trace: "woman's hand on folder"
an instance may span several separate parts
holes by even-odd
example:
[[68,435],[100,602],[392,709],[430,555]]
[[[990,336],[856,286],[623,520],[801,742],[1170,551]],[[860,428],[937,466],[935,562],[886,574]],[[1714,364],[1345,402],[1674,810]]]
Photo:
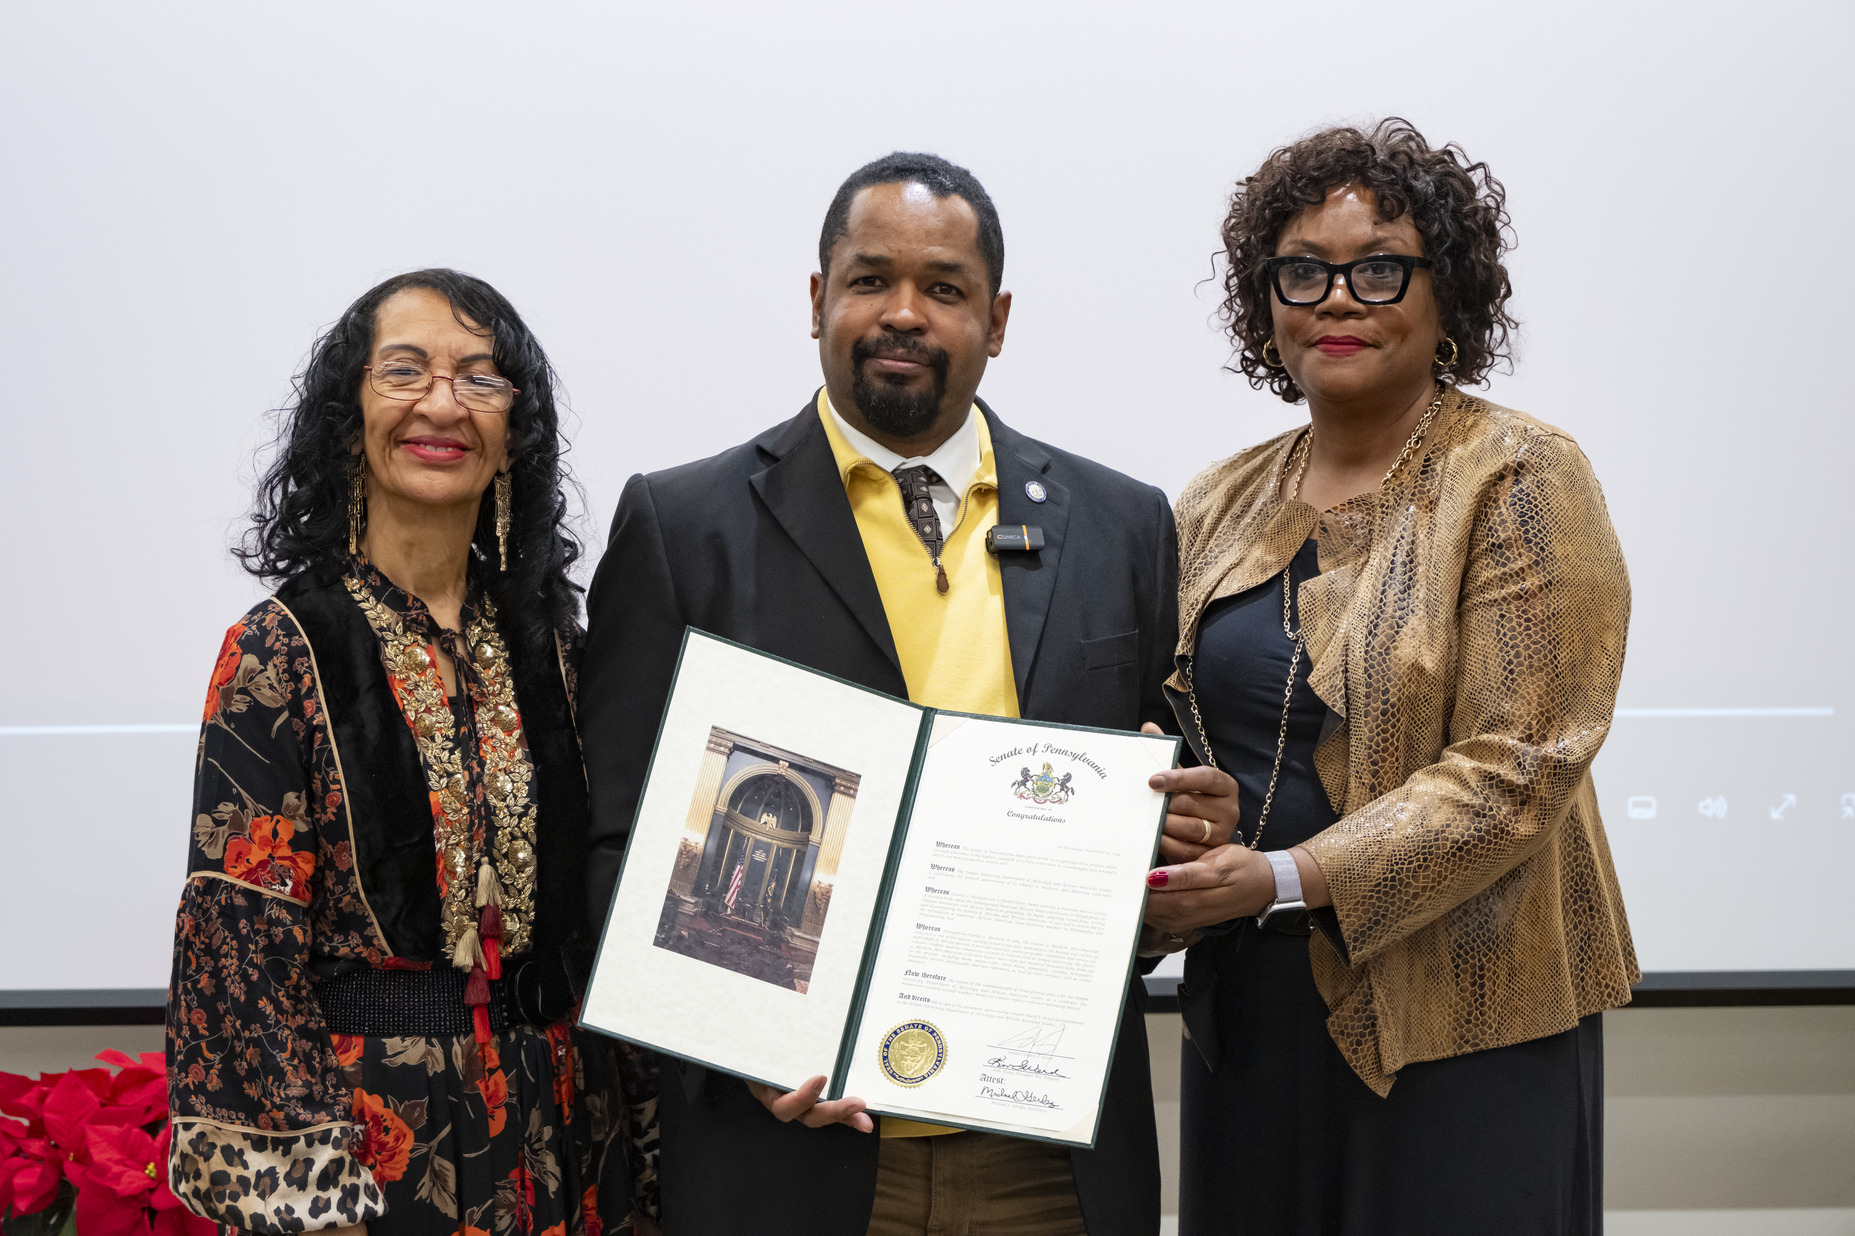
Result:
[[822,1075],[812,1078],[794,1092],[782,1092],[765,1083],[747,1082],[748,1088],[767,1110],[782,1122],[798,1121],[808,1127],[817,1128],[836,1123],[842,1123],[860,1132],[868,1133],[874,1130],[874,1121],[865,1111],[866,1103],[860,1098],[852,1097],[822,1102],[818,1101],[828,1080]]
[[[1149,788],[1172,794],[1159,847],[1159,860],[1167,864],[1181,864],[1195,861],[1214,848],[1227,844],[1237,828],[1239,812],[1235,779],[1219,769],[1201,766],[1166,770],[1150,777]],[[1164,732],[1151,722],[1142,725],[1142,732],[1157,735]]]

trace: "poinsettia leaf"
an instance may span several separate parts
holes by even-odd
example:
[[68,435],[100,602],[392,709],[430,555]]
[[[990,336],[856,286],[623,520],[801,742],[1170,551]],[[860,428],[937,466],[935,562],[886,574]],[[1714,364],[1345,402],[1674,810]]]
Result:
[[153,1222],[153,1236],[213,1236],[218,1230],[217,1225],[182,1208],[156,1211]]
[[60,1076],[45,1100],[43,1109],[46,1130],[52,1140],[68,1153],[77,1151],[84,1143],[84,1127],[102,1108],[102,1102],[76,1069]]
[[39,1083],[23,1075],[0,1071],[0,1105],[19,1097]]
[[105,1104],[96,1111],[87,1122],[87,1126],[138,1126],[148,1122],[139,1107],[131,1107],[112,1104]]
[[152,1236],[145,1209],[138,1200],[124,1199],[103,1188],[80,1188],[77,1195],[74,1216],[78,1230],[85,1236]]
[[10,1098],[0,1097],[0,1111],[27,1120],[32,1131],[36,1134],[42,1134],[43,1106],[51,1088],[43,1082],[35,1082],[29,1088]]
[[83,1068],[69,1070],[67,1075],[76,1076],[100,1098],[107,1096],[113,1079],[113,1074],[110,1070],[102,1068]]
[[61,1160],[32,1161],[18,1171],[14,1178],[14,1213],[18,1215],[35,1214],[50,1206],[57,1196],[63,1181]]
[[15,1211],[5,1221],[4,1228],[7,1236],[62,1236],[66,1233],[75,1233],[72,1218],[75,1191],[67,1189],[63,1194],[58,1196],[48,1205],[30,1214]]
[[118,1197],[141,1198],[152,1192],[157,1177],[147,1173],[156,1156],[156,1141],[137,1126],[108,1127],[94,1120],[85,1128],[85,1139],[90,1161],[86,1181],[79,1181],[81,1189],[86,1183],[111,1189]]

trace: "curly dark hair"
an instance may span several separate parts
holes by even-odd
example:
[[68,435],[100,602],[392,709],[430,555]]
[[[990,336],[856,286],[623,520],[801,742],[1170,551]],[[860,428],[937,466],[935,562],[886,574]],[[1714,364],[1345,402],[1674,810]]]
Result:
[[1320,204],[1332,190],[1355,182],[1375,192],[1380,218],[1387,221],[1409,214],[1421,237],[1431,268],[1443,331],[1457,343],[1456,361],[1442,374],[1447,381],[1480,384],[1499,362],[1511,363],[1510,334],[1519,324],[1505,309],[1512,290],[1502,258],[1513,243],[1503,187],[1483,162],[1471,162],[1458,144],[1434,149],[1409,121],[1388,116],[1367,132],[1353,127],[1327,128],[1274,151],[1233,193],[1221,233],[1225,248],[1223,319],[1236,351],[1231,369],[1242,372],[1255,388],[1269,387],[1291,404],[1304,397],[1286,371],[1265,363],[1262,348],[1272,335],[1271,290],[1264,265],[1286,224],[1303,209]]
[[459,321],[493,336],[493,362],[520,392],[507,415],[511,489],[510,570],[497,570],[494,502],[482,501],[473,540],[473,571],[497,606],[505,634],[551,656],[554,633],[578,616],[578,590],[567,574],[583,550],[567,527],[569,474],[564,464],[555,394],[556,376],[539,343],[505,297],[481,279],[449,269],[435,268],[404,273],[382,282],[359,297],[317,341],[293,383],[294,397],[279,413],[274,457],[260,481],[249,526],[233,552],[248,572],[272,584],[307,571],[332,580],[345,569],[349,533],[347,500],[354,446],[362,431],[361,387],[372,348],[378,310],[393,294],[418,287],[446,297]]

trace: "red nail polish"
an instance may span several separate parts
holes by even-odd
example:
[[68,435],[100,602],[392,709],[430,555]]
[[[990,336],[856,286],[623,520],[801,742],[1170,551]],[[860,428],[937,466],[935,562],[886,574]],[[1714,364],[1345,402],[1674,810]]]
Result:
[[1147,882],[1151,888],[1162,888],[1167,885],[1169,878],[1168,873],[1162,870],[1155,870],[1150,872],[1147,878]]

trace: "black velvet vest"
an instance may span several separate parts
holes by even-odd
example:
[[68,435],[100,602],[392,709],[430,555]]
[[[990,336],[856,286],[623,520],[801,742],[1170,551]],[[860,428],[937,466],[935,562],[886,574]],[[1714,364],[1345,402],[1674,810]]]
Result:
[[[389,685],[377,637],[339,579],[307,572],[286,582],[276,596],[291,611],[311,649],[327,723],[335,744],[353,837],[355,867],[368,903],[390,949],[400,959],[442,962],[444,958],[433,821],[426,781],[414,739]],[[582,754],[558,656],[540,655],[505,634],[515,694],[534,771],[532,786],[537,812],[537,883],[531,953],[535,959],[580,956],[589,948],[584,894],[588,804]]]

